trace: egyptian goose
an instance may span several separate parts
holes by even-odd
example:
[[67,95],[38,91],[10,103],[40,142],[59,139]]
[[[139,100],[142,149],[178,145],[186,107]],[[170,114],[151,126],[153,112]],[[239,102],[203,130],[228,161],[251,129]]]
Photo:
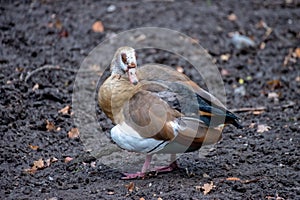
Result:
[[[226,109],[224,105],[214,96],[202,89],[185,75],[169,68],[154,64],[150,64],[137,68],[137,64],[135,50],[130,47],[121,47],[116,52],[113,58],[110,66],[111,74],[101,86],[98,92],[98,102],[100,107],[115,125],[111,130],[111,139],[121,148],[129,151],[146,153],[146,159],[141,171],[133,174],[126,173],[124,179],[143,178],[149,169],[152,156],[155,153],[170,153],[174,159],[174,154],[195,151],[199,149],[202,145],[212,144],[218,142],[221,138],[221,134],[224,124],[231,124],[241,129],[238,117]],[[168,166],[156,169],[157,172],[171,171],[177,167],[176,160]]]

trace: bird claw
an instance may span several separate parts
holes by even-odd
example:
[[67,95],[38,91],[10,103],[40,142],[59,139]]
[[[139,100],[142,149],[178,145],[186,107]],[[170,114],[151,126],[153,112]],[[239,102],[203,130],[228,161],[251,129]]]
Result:
[[142,172],[138,172],[134,173],[123,173],[124,176],[120,179],[126,180],[130,180],[132,179],[143,178],[141,179],[145,178],[146,174]]
[[154,169],[157,173],[170,172],[174,170],[179,169],[179,168],[176,162],[171,163],[170,165],[166,166],[156,166]]

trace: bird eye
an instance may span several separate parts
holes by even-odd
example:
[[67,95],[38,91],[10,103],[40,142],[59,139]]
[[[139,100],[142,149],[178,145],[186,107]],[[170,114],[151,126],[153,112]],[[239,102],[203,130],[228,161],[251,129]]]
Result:
[[123,63],[126,64],[127,64],[127,55],[124,53],[121,54],[121,55]]

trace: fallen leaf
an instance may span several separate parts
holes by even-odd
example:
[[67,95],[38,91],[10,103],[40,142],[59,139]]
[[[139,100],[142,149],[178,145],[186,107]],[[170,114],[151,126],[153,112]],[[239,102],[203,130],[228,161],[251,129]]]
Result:
[[69,34],[67,30],[62,30],[59,34],[60,37],[68,37]]
[[108,191],[107,193],[108,195],[112,195],[116,192],[112,191]]
[[34,91],[38,89],[39,89],[39,84],[37,83],[33,86],[32,90]]
[[177,66],[176,69],[178,72],[183,73],[184,71],[183,67],[179,66]]
[[224,69],[221,69],[221,75],[224,76],[228,76],[230,74],[228,70]]
[[144,200],[146,199],[142,197],[138,200]]
[[50,121],[46,120],[47,125],[46,123],[46,129],[49,131],[55,130],[56,128],[53,122],[48,122]]
[[24,169],[24,172],[31,174],[33,174],[38,170],[34,167],[35,168],[31,167],[33,168]]
[[297,58],[300,58],[300,48],[298,48],[300,47],[296,48],[294,52]]
[[114,5],[109,5],[111,6],[107,7],[107,12],[114,12],[116,10],[116,6]]
[[101,21],[96,21],[92,26],[92,30],[95,32],[100,32],[100,33],[104,32],[104,27]]
[[225,179],[228,181],[241,181],[241,179],[237,177],[229,177]]
[[96,166],[96,162],[94,161],[90,163],[90,166],[93,168],[97,167]]
[[271,99],[278,99],[279,95],[275,92],[271,92],[269,93],[268,94],[268,98]]
[[255,115],[259,115],[265,112],[262,110],[259,111],[253,111],[252,113]]
[[66,163],[70,162],[70,161],[74,159],[71,157],[66,157],[64,161]]
[[51,161],[53,163],[58,161],[58,159],[54,157],[53,157],[52,156]]
[[253,129],[255,127],[256,123],[252,123],[249,125],[250,126],[248,127]]
[[267,27],[266,23],[262,20],[261,20],[255,25],[257,29],[258,28],[263,28]]
[[226,53],[228,54],[222,54],[220,57],[221,60],[224,61],[228,61],[231,55],[232,54]]
[[51,159],[50,158],[46,160],[45,159],[46,166],[49,167],[51,163]]
[[291,47],[289,50],[289,54],[288,52],[287,56],[285,56],[283,63],[283,65],[284,67],[288,65],[289,62],[291,61],[293,53],[293,49]]
[[58,19],[56,19],[55,24],[55,28],[60,30],[60,28],[61,30],[63,26],[61,21]]
[[264,124],[261,124],[257,126],[257,131],[258,133],[262,133],[270,130],[271,128],[271,127]]
[[280,80],[276,79],[268,81],[267,80],[267,84],[270,88],[272,90],[279,88],[282,86],[282,82],[281,84]]
[[128,189],[129,192],[132,192],[133,191],[135,186],[134,182],[131,182],[127,185],[124,186]]
[[45,167],[44,166],[44,162],[42,158],[38,159],[40,160],[34,161],[34,166],[38,169]]
[[227,16],[228,21],[229,20],[232,21],[236,21],[237,20],[237,16],[233,13]]
[[79,132],[78,128],[72,128],[68,133],[68,137],[71,138],[75,138],[79,137]]
[[136,42],[140,42],[145,40],[147,38],[146,35],[142,34],[140,35],[135,38],[134,38]]
[[199,191],[202,189],[202,186],[195,186],[195,188],[198,192]]
[[203,194],[205,195],[209,193],[213,188],[214,187],[215,187],[213,184],[212,180],[211,183],[207,183],[202,186],[201,189],[203,190]]
[[266,42],[262,42],[260,45],[260,49],[262,50],[265,49],[266,44],[264,43]]
[[60,113],[61,113],[65,115],[69,113],[70,109],[70,106],[68,105],[66,106],[57,112]]
[[30,143],[29,147],[33,150],[37,150],[39,147],[40,146],[31,145]]

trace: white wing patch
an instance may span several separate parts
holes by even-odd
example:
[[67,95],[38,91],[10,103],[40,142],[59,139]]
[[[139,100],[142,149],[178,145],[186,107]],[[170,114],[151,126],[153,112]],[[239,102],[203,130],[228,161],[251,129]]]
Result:
[[111,129],[111,137],[114,142],[120,147],[129,151],[147,153],[154,153],[163,149],[169,142],[169,141],[158,140],[151,138],[145,138],[140,136],[134,129],[129,126],[124,122],[115,126]]

